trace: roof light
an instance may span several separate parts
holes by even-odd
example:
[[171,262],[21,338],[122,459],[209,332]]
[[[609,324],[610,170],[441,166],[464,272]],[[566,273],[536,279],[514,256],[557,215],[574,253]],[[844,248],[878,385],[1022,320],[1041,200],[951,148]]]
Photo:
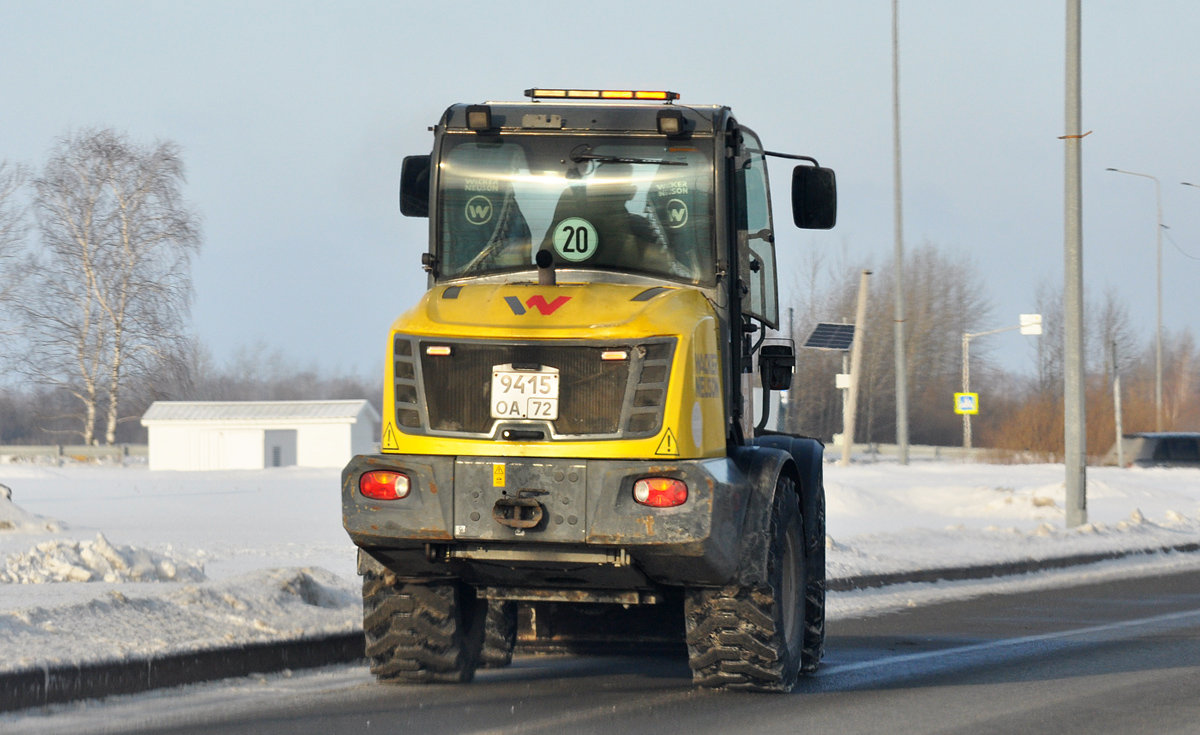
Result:
[[628,350],[606,350],[601,353],[601,361],[622,361],[628,359]]
[[432,346],[427,346],[425,351],[427,355],[434,356],[448,356],[452,354],[452,350],[450,346],[442,345],[436,345]]
[[405,498],[410,492],[411,484],[407,475],[398,472],[384,471],[373,471],[365,473],[360,477],[359,484],[360,492],[366,497],[378,500],[396,500]]
[[479,131],[489,130],[493,127],[490,107],[486,105],[473,105],[467,107],[466,116],[467,127],[472,130]]
[[657,100],[670,100],[679,99],[679,94],[667,91],[635,91],[634,96],[636,99]]
[[533,88],[525,90],[525,95],[533,99],[542,99],[546,98],[557,99],[627,99],[669,101],[680,99],[679,93],[662,90],[588,90],[566,89],[545,89]]
[[640,479],[634,484],[633,495],[636,502],[640,504],[652,507],[676,507],[686,502],[688,495],[687,485],[678,479],[658,477]]

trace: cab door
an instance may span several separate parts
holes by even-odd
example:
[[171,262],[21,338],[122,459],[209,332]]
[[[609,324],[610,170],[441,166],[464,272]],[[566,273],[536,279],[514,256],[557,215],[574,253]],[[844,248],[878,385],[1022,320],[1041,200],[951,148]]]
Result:
[[741,140],[736,158],[736,207],[734,223],[737,229],[739,272],[745,292],[742,302],[742,313],[761,321],[772,329],[778,329],[778,296],[772,215],[766,159],[758,136],[748,128],[740,127]]

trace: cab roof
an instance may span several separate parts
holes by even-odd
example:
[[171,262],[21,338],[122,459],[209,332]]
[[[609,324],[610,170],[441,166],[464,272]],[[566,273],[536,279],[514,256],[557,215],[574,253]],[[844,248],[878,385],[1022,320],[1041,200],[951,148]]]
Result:
[[[657,119],[659,111],[670,110],[682,113],[689,133],[696,135],[709,135],[723,126],[729,108],[717,105],[682,105],[657,102],[599,102],[590,100],[565,102],[553,101],[524,101],[520,102],[490,101],[483,103],[490,108],[494,129],[509,131],[520,130],[546,131],[557,130],[606,132],[658,132]],[[467,104],[456,104],[447,109],[439,124],[447,130],[466,130]]]

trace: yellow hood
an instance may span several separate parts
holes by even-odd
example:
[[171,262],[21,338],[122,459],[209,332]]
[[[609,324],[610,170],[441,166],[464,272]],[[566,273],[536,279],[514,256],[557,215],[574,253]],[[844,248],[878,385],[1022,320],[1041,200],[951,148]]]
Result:
[[697,319],[710,313],[703,296],[694,289],[607,284],[573,284],[554,286],[540,286],[532,284],[470,284],[459,286],[438,286],[430,290],[414,308],[397,319],[393,330],[428,335],[465,336],[486,338],[519,336],[538,339],[567,337],[624,338],[669,334],[689,334]]

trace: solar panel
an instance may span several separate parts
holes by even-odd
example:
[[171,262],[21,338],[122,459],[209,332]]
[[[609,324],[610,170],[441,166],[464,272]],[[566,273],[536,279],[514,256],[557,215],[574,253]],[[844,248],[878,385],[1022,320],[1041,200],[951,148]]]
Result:
[[803,345],[804,348],[845,351],[849,349],[854,340],[855,326],[851,324],[823,323],[818,323]]

